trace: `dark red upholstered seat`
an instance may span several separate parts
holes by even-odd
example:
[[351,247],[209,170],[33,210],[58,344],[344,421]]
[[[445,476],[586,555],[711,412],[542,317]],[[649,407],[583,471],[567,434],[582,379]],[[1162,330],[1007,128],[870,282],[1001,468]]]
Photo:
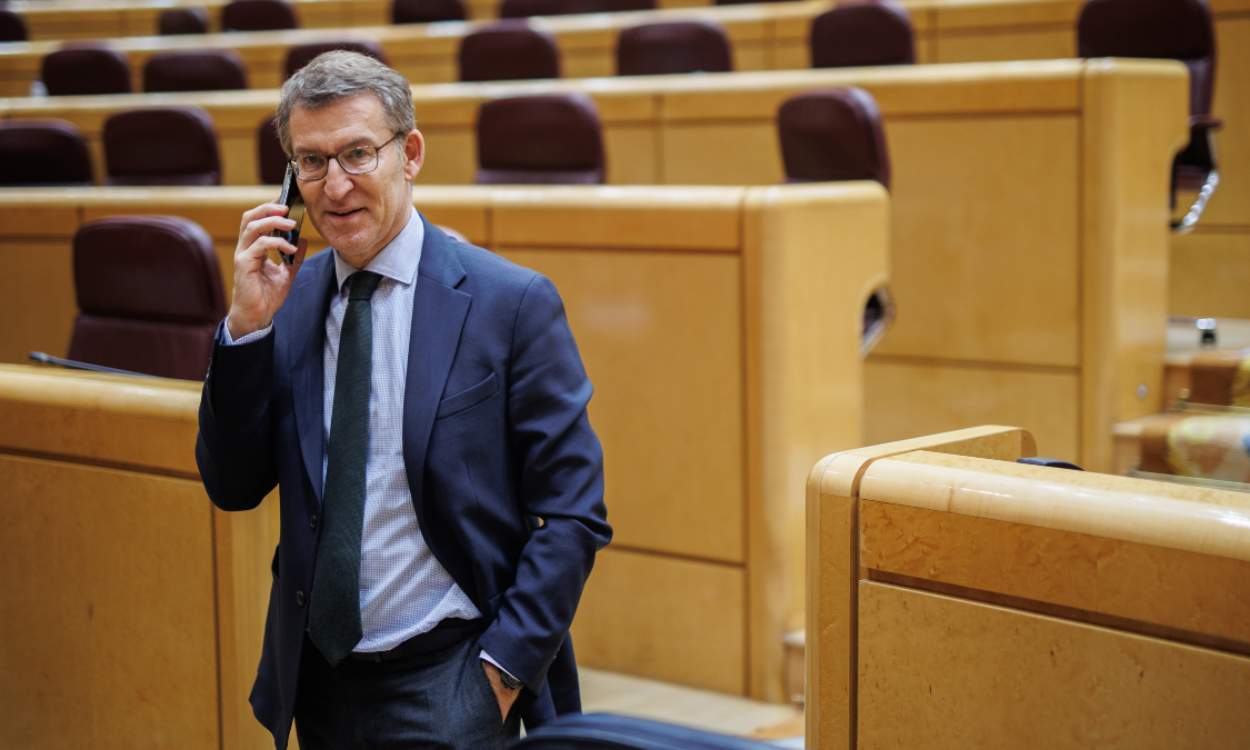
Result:
[[[1190,142],[1173,163],[1173,189],[1200,190],[1210,179],[1209,191],[1213,192],[1219,180],[1211,136],[1222,124],[1211,112],[1216,70],[1216,41],[1210,8],[1204,0],[1089,0],[1083,8],[1078,21],[1078,54],[1082,57],[1127,57],[1173,59],[1184,62],[1190,73]],[[1195,205],[1182,228],[1187,229],[1196,223],[1206,202],[1202,198],[1202,205]]]
[[370,56],[384,63],[388,62],[386,57],[380,45],[372,40],[357,38],[295,45],[288,50],[284,65],[284,79],[290,77],[320,54],[335,50],[347,50]]
[[608,13],[634,11],[653,10],[657,7],[656,0],[587,0],[594,11],[586,11]]
[[10,9],[0,8],[0,42],[17,42],[29,40],[28,31],[24,21],[20,14]]
[[840,4],[813,19],[809,39],[813,68],[894,65],[915,63],[913,26],[905,9],[894,0],[854,0]]
[[463,0],[393,0],[391,17],[394,24],[417,23],[426,23],[442,21],[454,21],[467,19],[467,12]]
[[517,19],[538,16],[549,16],[571,14],[582,12],[575,9],[573,0],[502,0],[499,12],[499,17],[505,19]]
[[698,72],[726,72],[732,70],[732,54],[728,36],[719,24],[700,20],[680,21],[642,24],[625,29],[618,36],[616,55],[618,75],[654,75]]
[[221,185],[221,173],[216,134],[211,117],[203,110],[193,106],[131,110],[115,113],[105,120],[102,131],[108,185]]
[[75,287],[79,313],[74,324],[68,356],[72,359],[167,377],[199,380],[205,377],[216,328],[226,311],[220,272],[210,236],[194,221],[172,216],[126,216],[101,219],[80,227],[73,241]]
[[235,90],[247,88],[247,77],[243,60],[235,50],[208,49],[204,50],[158,52],[150,57],[143,67],[144,92],[156,92]]
[[531,28],[523,21],[501,21],[466,34],[461,41],[458,57],[460,81],[518,80],[554,78],[560,77],[560,57],[554,40],[549,33]]
[[45,119],[41,120],[14,120],[0,121],[0,185],[90,185],[92,181],[90,156],[85,139],[73,124],[62,120]]
[[277,132],[275,117],[265,118],[259,126],[257,135],[258,153],[258,171],[262,184],[281,184],[284,178],[287,165],[289,160],[281,145]]
[[787,182],[874,180],[889,188],[890,170],[888,154],[879,112],[873,97],[861,88],[847,87],[806,93],[790,98],[781,105],[778,114],[778,130]]
[[233,0],[222,8],[222,27],[224,31],[251,31],[293,29],[298,27],[298,20],[292,6],[283,0]]
[[162,35],[206,34],[209,30],[209,22],[206,9],[197,7],[186,7],[184,8],[174,8],[162,11],[158,17],[158,32]]
[[605,180],[606,173],[600,121],[593,102],[583,93],[513,97],[488,101],[480,107],[477,125],[478,171],[475,181],[480,184],[602,184]]
[[45,56],[42,61],[41,77],[49,95],[82,95],[130,93],[132,89],[129,64],[125,56],[121,52],[103,45],[90,43],[71,43]]

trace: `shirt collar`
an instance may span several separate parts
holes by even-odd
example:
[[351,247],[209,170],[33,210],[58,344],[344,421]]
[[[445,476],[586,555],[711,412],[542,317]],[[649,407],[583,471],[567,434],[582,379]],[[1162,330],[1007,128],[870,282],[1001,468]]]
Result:
[[[414,283],[421,258],[424,236],[424,226],[418,211],[414,209],[411,213],[408,222],[398,235],[379,252],[369,263],[365,269],[405,285]],[[345,282],[357,269],[342,259],[335,249],[333,253],[336,274],[337,288],[341,291]]]

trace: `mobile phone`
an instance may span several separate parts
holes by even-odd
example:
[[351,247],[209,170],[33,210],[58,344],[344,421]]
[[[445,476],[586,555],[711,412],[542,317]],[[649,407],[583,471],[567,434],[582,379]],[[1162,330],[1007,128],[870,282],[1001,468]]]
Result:
[[[298,247],[298,242],[305,214],[305,205],[298,187],[293,166],[288,162],[278,202],[288,207],[287,217],[295,221],[295,227],[290,231],[276,230],[273,235],[287,240],[291,245]],[[283,262],[289,265],[294,264],[295,256],[280,252],[279,254]]]

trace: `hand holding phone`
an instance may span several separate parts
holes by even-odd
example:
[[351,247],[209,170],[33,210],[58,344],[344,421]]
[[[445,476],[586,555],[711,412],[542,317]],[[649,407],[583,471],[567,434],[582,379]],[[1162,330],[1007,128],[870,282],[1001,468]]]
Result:
[[[276,230],[273,235],[284,239],[297,248],[305,212],[305,205],[299,190],[293,166],[288,162],[278,202],[288,207],[287,217],[295,222],[295,226],[291,231]],[[284,253],[279,253],[283,262],[289,265],[294,264],[295,255]]]

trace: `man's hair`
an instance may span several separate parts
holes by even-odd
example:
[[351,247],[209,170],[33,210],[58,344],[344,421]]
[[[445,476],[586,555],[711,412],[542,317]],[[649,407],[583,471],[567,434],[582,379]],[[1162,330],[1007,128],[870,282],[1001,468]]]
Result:
[[290,131],[290,115],[296,107],[317,109],[342,99],[370,92],[380,100],[391,131],[395,133],[406,133],[416,128],[413,102],[408,81],[398,72],[372,57],[351,51],[337,50],[321,54],[294,74],[282,87],[276,118],[277,131],[282,148],[288,156],[293,155]]

